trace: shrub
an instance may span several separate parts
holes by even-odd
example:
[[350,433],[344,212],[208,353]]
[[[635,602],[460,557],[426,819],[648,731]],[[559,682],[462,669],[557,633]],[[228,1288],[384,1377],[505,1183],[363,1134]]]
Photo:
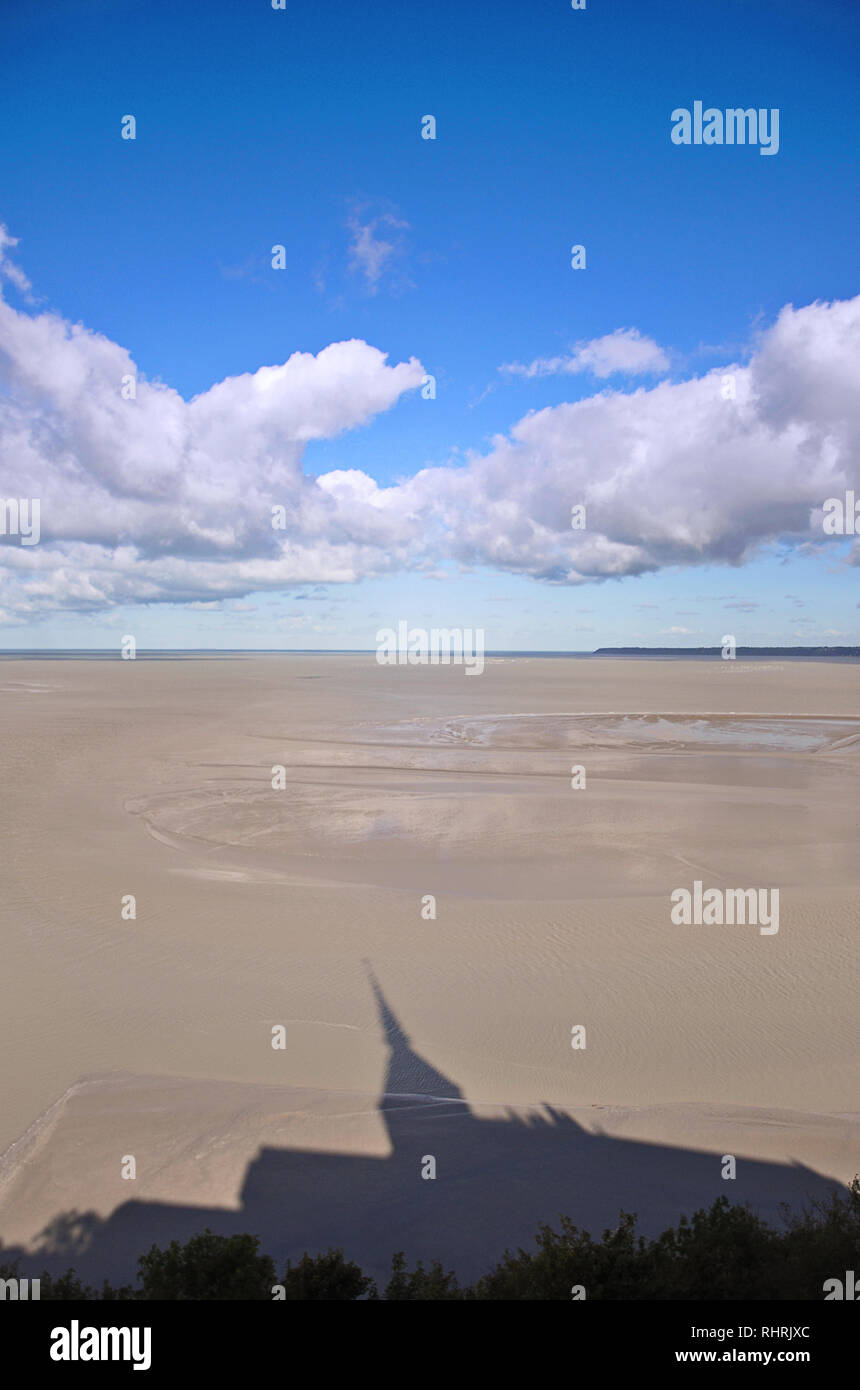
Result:
[[153,1245],[148,1253],[139,1258],[138,1267],[141,1284],[139,1297],[146,1300],[195,1301],[221,1300],[230,1301],[271,1299],[271,1290],[275,1280],[274,1262],[270,1257],[258,1254],[259,1238],[244,1233],[227,1237],[214,1234],[208,1228],[181,1245],[175,1240],[163,1251]]
[[343,1249],[332,1249],[313,1258],[306,1251],[295,1266],[288,1261],[283,1280],[286,1301],[355,1301],[363,1298],[378,1299],[378,1293],[374,1281],[363,1275],[359,1266],[353,1262],[345,1260]]

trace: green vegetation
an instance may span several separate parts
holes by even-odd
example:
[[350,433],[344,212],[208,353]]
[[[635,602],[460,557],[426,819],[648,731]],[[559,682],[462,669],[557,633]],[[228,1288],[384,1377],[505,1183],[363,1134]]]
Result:
[[[653,1239],[636,1234],[636,1216],[621,1212],[618,1226],[597,1240],[561,1216],[558,1231],[546,1224],[538,1230],[535,1250],[509,1252],[473,1286],[463,1286],[437,1262],[408,1271],[402,1251],[394,1255],[391,1275],[382,1296],[385,1301],[494,1300],[521,1301],[571,1300],[575,1286],[583,1287],[587,1300],[822,1300],[824,1282],[860,1267],[860,1178],[855,1178],[846,1192],[815,1203],[799,1215],[784,1209],[782,1230],[774,1229],[747,1206],[733,1205],[724,1197]],[[296,1264],[289,1263],[279,1282],[272,1258],[259,1253],[259,1237],[248,1235],[219,1236],[206,1229],[181,1245],[174,1240],[164,1251],[154,1246],[138,1260],[138,1287],[111,1288],[105,1281],[100,1291],[83,1284],[71,1269],[63,1276],[41,1275],[41,1300],[238,1300],[335,1301],[380,1300],[376,1284],[337,1248],[314,1256],[306,1252]],[[0,1264],[0,1279],[18,1278],[17,1264]]]

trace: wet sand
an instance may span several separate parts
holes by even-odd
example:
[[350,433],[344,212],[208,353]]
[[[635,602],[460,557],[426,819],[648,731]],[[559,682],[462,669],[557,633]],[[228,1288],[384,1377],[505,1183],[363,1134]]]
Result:
[[[398,1247],[475,1270],[563,1209],[594,1230],[624,1205],[653,1226],[724,1194],[772,1208],[860,1170],[856,1031],[859,725],[856,666],[830,663],[491,659],[478,679],[457,668],[379,667],[371,654],[171,660],[0,662],[4,848],[0,1030],[5,1064],[0,1136],[0,1238],[27,1250],[61,1213],[94,1213],[73,1236],[42,1238],[49,1260],[128,1275],[153,1236],[250,1220],[276,1255],[334,1242],[375,1268]],[[767,938],[753,926],[674,926],[670,893],[699,879],[708,886],[780,888],[780,932]],[[737,1184],[721,1181],[719,1158],[742,1154]],[[435,1184],[419,1178],[424,1152],[439,1162]],[[587,1026],[586,1050],[570,1048],[574,1024]],[[121,1180],[121,1160],[133,1152],[138,1176]],[[135,895],[136,919],[122,920],[123,895]],[[585,768],[586,788],[571,788],[571,768]],[[271,1048],[275,1026],[284,1026],[285,1048]],[[275,767],[284,767],[284,790],[271,787]]]

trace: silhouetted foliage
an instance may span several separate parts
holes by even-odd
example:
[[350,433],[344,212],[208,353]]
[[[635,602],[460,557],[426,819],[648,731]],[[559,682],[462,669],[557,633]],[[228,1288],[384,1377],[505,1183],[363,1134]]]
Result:
[[583,1286],[587,1300],[761,1300],[822,1299],[824,1281],[857,1267],[860,1260],[860,1179],[854,1178],[845,1196],[834,1192],[828,1202],[814,1202],[803,1214],[782,1213],[786,1229],[777,1232],[747,1206],[731,1205],[725,1196],[651,1240],[635,1234],[636,1217],[622,1212],[617,1229],[604,1232],[600,1243],[562,1216],[559,1232],[544,1224],[538,1231],[536,1252],[507,1252],[496,1268],[477,1282],[474,1295],[480,1300],[570,1300],[575,1286]]
[[461,1290],[453,1272],[445,1273],[441,1264],[437,1261],[432,1262],[428,1269],[424,1268],[420,1260],[412,1273],[407,1272],[404,1252],[398,1252],[393,1256],[391,1277],[386,1287],[384,1296],[387,1301],[431,1301],[464,1299],[468,1291]]
[[[845,1193],[833,1192],[827,1201],[815,1200],[800,1214],[783,1208],[783,1230],[775,1230],[748,1206],[732,1205],[725,1196],[652,1239],[636,1234],[636,1216],[621,1212],[618,1225],[596,1241],[564,1216],[557,1231],[545,1224],[538,1229],[535,1251],[508,1252],[474,1287],[464,1286],[437,1261],[408,1270],[403,1252],[395,1253],[384,1297],[387,1301],[497,1300],[512,1301],[569,1301],[579,1285],[589,1300],[821,1300],[826,1279],[842,1279],[846,1270],[860,1270],[860,1178],[855,1177]],[[278,1296],[273,1259],[259,1253],[259,1237],[244,1234],[220,1237],[207,1229],[181,1245],[174,1240],[164,1251],[155,1246],[138,1261],[140,1288],[102,1286],[100,1292],[82,1283],[72,1268],[62,1275],[41,1274],[41,1300],[271,1300]],[[376,1284],[338,1248],[313,1256],[306,1252],[295,1265],[288,1262],[283,1279],[283,1297],[288,1301],[340,1301],[379,1300]],[[19,1263],[0,1263],[0,1280],[19,1279]]]
[[154,1246],[138,1260],[141,1288],[138,1296],[144,1300],[195,1301],[222,1300],[271,1300],[276,1268],[271,1257],[258,1254],[259,1237],[243,1234],[224,1236],[213,1234],[208,1228],[182,1245],[173,1240],[165,1251]]
[[842,1276],[850,1268],[860,1273],[860,1178],[855,1177],[849,1186],[847,1198],[833,1192],[827,1201],[814,1200],[806,1211],[796,1215],[783,1207],[783,1219],[788,1228],[781,1244],[780,1261],[780,1288],[786,1290],[778,1297],[804,1299],[820,1298],[823,1280]]
[[379,1299],[375,1281],[363,1275],[359,1266],[353,1262],[345,1260],[343,1249],[332,1249],[313,1258],[306,1252],[295,1266],[288,1261],[283,1280],[285,1301],[355,1301],[362,1298]]
[[[100,1291],[86,1284],[78,1277],[72,1268],[62,1275],[53,1275],[44,1270],[39,1278],[39,1301],[69,1301],[130,1300],[139,1296],[136,1290],[130,1284],[114,1288],[105,1280]],[[19,1261],[8,1264],[0,1264],[0,1279],[7,1280],[20,1278]],[[33,1297],[31,1289],[29,1299]]]

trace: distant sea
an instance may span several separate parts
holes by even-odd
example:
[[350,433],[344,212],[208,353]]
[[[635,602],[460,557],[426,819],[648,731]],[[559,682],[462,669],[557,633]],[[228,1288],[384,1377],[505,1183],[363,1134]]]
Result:
[[[485,657],[512,659],[578,659],[605,658],[722,661],[722,648],[655,648],[608,647],[589,651],[534,650],[487,650]],[[240,658],[263,655],[282,656],[375,655],[376,648],[362,649],[148,649],[138,648],[135,660],[171,660]],[[736,660],[764,660],[768,659],[860,662],[860,647],[737,647]],[[18,649],[0,649],[0,660],[67,660],[118,661],[123,659],[119,648],[87,649],[34,648]]]

